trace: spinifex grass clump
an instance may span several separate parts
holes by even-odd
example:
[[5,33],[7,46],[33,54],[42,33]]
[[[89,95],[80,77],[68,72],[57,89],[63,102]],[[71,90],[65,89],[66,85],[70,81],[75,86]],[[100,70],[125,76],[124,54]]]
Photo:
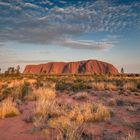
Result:
[[79,100],[86,99],[88,98],[88,93],[86,92],[79,92],[72,98],[75,99]]
[[135,82],[128,82],[123,85],[123,88],[126,92],[126,90],[132,91],[136,91],[137,89],[137,83]]
[[[57,133],[57,135],[56,140],[80,140],[82,136],[82,134],[84,130],[84,124],[80,124],[80,123],[73,121],[71,121],[68,117],[64,116],[60,116],[59,118],[55,118],[48,121],[50,122],[48,122],[51,127],[56,129]],[[44,130],[45,134],[47,131],[48,130]]]
[[19,114],[19,112],[15,105],[12,101],[12,100],[8,98],[9,99],[4,100],[0,105],[0,118],[2,118],[2,119],[7,117],[11,117],[15,116]]
[[95,82],[97,83],[93,83],[93,89],[97,91],[101,91],[105,90],[105,86],[104,82]]
[[94,115],[93,120],[96,121],[106,121],[110,119],[110,113],[106,107],[101,104],[100,103],[97,107],[97,109]]
[[111,82],[107,82],[106,85],[105,89],[109,90],[110,91],[116,91],[117,90],[117,86],[112,82],[111,84]]
[[35,126],[39,126],[43,124],[44,122],[45,124],[45,121],[54,116],[58,116],[60,111],[59,108],[59,107],[55,99],[56,95],[54,91],[55,90],[50,89],[46,88],[48,89],[38,89],[37,92],[36,97],[37,95],[36,99],[37,98],[35,110],[34,108],[33,112],[34,118],[34,122]]
[[[37,128],[38,127],[42,128],[42,126],[48,126],[51,128],[56,130],[57,132],[57,140],[62,140],[66,139],[67,140],[77,140],[81,138],[84,129],[84,125],[88,122],[105,121],[106,121],[110,119],[110,113],[108,109],[105,106],[96,104],[98,105],[96,105],[91,103],[85,103],[81,104],[77,103],[77,104],[66,105],[62,103],[61,104],[57,102],[57,97],[54,90],[50,89],[46,88],[48,89],[39,89],[37,92],[37,98],[36,105],[33,112],[33,118],[34,124]],[[43,131],[43,133],[45,133],[46,136],[48,132],[48,129],[44,128]],[[46,138],[48,137],[47,135]]]
[[[71,109],[69,109],[65,108],[65,111],[61,110],[61,114],[59,116],[51,118],[48,121],[48,125],[53,128],[57,130],[57,140],[65,140],[63,139],[70,140],[77,140],[82,138],[82,133],[83,133],[87,122],[105,121],[109,120],[110,118],[110,114],[107,108],[102,105],[94,105],[91,103],[86,103],[82,105],[78,104],[71,106]],[[43,132],[47,132],[47,128],[46,130]]]
[[135,130],[134,132],[130,132],[127,136],[122,139],[123,140],[139,140],[139,137],[136,135]]

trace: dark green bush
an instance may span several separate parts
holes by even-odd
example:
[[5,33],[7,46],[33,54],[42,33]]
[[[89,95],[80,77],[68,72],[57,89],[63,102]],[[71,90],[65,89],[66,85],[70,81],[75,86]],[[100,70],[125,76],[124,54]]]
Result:
[[63,91],[64,90],[70,90],[70,86],[71,88],[70,83],[67,83],[63,81],[60,81],[56,83],[55,88],[57,90]]
[[116,86],[122,88],[124,84],[124,81],[122,80],[116,80]]
[[24,83],[24,85],[22,85],[21,90],[21,94],[20,99],[22,100],[26,99],[25,98],[29,93],[29,84],[28,83]]
[[137,89],[140,90],[140,82],[138,82],[137,85]]
[[9,96],[10,96],[11,92],[12,94],[13,88],[6,88],[2,91],[2,95],[0,97],[0,101],[3,100]]
[[83,82],[74,82],[76,83],[72,83],[71,88],[72,91],[76,92],[84,90],[88,89],[87,88],[87,84]]
[[88,88],[88,84],[87,83],[80,80],[81,81],[77,80],[79,81],[75,81],[69,82],[61,81],[57,82],[55,86],[56,90],[65,91],[63,90],[68,90],[71,91],[69,90],[76,92],[80,91],[85,90]]

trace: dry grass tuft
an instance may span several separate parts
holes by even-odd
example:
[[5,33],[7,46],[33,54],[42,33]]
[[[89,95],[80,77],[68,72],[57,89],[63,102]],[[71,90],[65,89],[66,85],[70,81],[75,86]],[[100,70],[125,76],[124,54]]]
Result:
[[55,99],[56,95],[55,92],[56,91],[50,88],[41,88],[36,91],[36,95],[38,99],[39,100],[43,100],[41,99],[47,100],[51,100]]
[[91,103],[86,103],[81,105],[77,104],[73,106],[71,106],[71,110],[65,110],[65,114],[58,117],[53,118],[48,121],[49,126],[56,129],[58,132],[57,139],[60,140],[64,140],[62,139],[66,138],[66,140],[77,140],[81,138],[84,128],[86,122],[93,121],[106,121],[110,119],[110,114],[106,107],[105,107],[102,105],[98,105],[96,106]]
[[39,89],[37,92],[37,99],[36,106],[33,112],[34,118],[35,126],[39,126],[43,124],[41,123],[43,123],[49,118],[54,116],[58,116],[60,111],[59,108],[59,107],[55,99],[56,94],[55,94],[54,90],[50,89],[46,88],[48,89]]
[[101,104],[100,103],[97,107],[97,110],[94,117],[94,121],[106,121],[110,119],[110,113],[108,109],[104,106]]
[[94,108],[93,104],[89,103],[86,103],[82,105],[74,105],[71,110],[68,114],[68,117],[73,121],[80,122],[78,123],[83,123],[89,121],[91,121],[93,117],[93,108]]
[[125,90],[136,91],[137,89],[137,84],[133,82],[127,82],[129,83],[125,83],[123,86],[124,91]]
[[19,113],[18,109],[16,108],[14,103],[13,103],[11,99],[7,99],[3,101],[0,106],[0,118],[3,118],[1,119],[8,117],[12,117],[18,115]]
[[128,137],[127,135],[124,139],[123,137],[123,140],[139,140],[138,136],[136,135],[135,131],[130,133],[129,132]]
[[76,94],[73,98],[78,100],[87,99],[88,97],[88,93],[86,92],[80,92]]
[[105,85],[102,81],[102,84],[101,82],[99,83],[93,83],[93,89],[98,91],[102,91],[105,90]]
[[[64,140],[62,139],[71,140],[76,140],[80,139],[83,132],[84,127],[83,127],[85,123],[91,121],[91,122],[98,121],[105,121],[110,119],[110,113],[107,108],[102,105],[95,105],[92,103],[87,103],[68,105],[61,105],[57,103],[56,99],[56,95],[53,89],[39,89],[39,91],[37,91],[38,95],[36,103],[36,106],[33,112],[34,118],[34,124],[36,127],[40,127],[45,125],[46,124],[57,131],[57,140]],[[44,129],[45,137],[48,133],[48,129]]]
[[116,104],[116,100],[115,99],[111,99],[108,101],[108,105],[111,106],[115,106]]
[[111,83],[107,83],[106,85],[106,89],[110,91],[116,91],[117,90],[117,86]]
[[71,121],[70,118],[69,118],[65,116],[60,116],[62,117],[51,119],[48,123],[49,125],[54,128],[58,131],[58,134],[56,139],[59,140],[65,140],[63,139],[70,140],[80,140],[84,129],[84,126],[81,124],[75,121]]

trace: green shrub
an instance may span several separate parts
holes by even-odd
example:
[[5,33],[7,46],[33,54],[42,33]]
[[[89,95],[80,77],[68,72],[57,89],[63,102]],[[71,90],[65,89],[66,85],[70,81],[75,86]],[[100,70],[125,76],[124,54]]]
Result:
[[85,82],[81,81],[69,82],[60,81],[58,82],[57,82],[55,86],[56,90],[60,90],[61,91],[66,90],[70,90],[75,92],[82,91],[87,89],[89,85]]
[[116,80],[116,86],[120,88],[123,88],[124,84],[124,81],[119,79],[120,80]]
[[138,82],[137,85],[137,89],[139,89],[140,91],[140,82]]
[[25,100],[25,98],[29,93],[30,88],[29,83],[25,82],[25,83],[17,87],[14,87],[12,91],[11,96],[14,100],[19,99],[23,101]]
[[55,88],[57,90],[63,91],[66,90],[70,90],[71,84],[69,83],[65,83],[64,81],[60,81],[56,83]]
[[71,86],[71,90],[75,92],[82,91],[87,89],[87,87],[86,83],[82,82],[74,82],[76,83],[72,83]]
[[24,83],[21,88],[21,99],[24,100],[25,96],[27,96],[29,92],[29,84],[28,83]]
[[2,92],[2,93],[0,97],[0,101],[5,99],[6,98],[13,92],[13,88],[5,88]]

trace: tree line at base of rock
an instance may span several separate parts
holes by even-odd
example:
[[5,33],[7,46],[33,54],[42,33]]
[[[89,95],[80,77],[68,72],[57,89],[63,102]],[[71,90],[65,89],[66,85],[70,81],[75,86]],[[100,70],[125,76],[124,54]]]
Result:
[[[6,75],[15,75],[20,74],[20,67],[19,64],[16,68],[12,67],[10,67],[3,73]],[[1,67],[0,69],[0,74],[1,72]]]

